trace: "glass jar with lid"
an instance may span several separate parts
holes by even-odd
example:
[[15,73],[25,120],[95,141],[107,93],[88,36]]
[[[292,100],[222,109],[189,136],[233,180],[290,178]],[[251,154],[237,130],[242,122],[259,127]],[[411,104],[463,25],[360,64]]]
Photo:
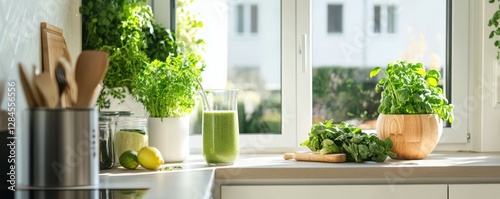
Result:
[[111,117],[107,116],[99,116],[99,153],[100,169],[109,169],[113,167],[114,163],[114,157],[112,132]]
[[130,116],[128,117],[119,117],[116,122],[116,129],[114,135],[115,163],[119,163],[119,158],[123,152],[129,150],[133,150],[137,152],[143,147],[148,145],[147,122],[147,118],[141,117]]

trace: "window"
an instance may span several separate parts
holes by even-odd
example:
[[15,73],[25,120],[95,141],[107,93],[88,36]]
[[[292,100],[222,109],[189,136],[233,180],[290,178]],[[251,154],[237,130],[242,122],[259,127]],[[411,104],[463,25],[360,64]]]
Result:
[[341,5],[335,5],[329,4],[328,7],[327,14],[328,12],[327,19],[327,27],[328,33],[342,33],[343,25],[343,6]]
[[251,5],[251,18],[250,16],[251,22],[251,33],[257,33],[258,29],[258,9],[257,5]]
[[389,7],[388,5],[387,14],[388,18],[387,23],[387,32],[390,33],[395,33],[395,24],[396,18],[395,20],[396,14],[396,6],[392,5],[390,5]]
[[392,34],[396,32],[396,24],[397,7],[394,5],[374,5],[373,8],[373,32],[376,33],[381,33],[385,31],[387,33]]
[[[455,81],[458,74],[462,76],[467,73],[457,73],[458,68],[464,67],[462,62],[452,60],[449,53],[458,53],[463,48],[458,46],[460,42],[453,36],[454,41],[449,41],[447,26],[450,26],[446,10],[451,9],[446,0],[430,1],[406,1],[396,5],[383,5],[373,4],[368,1],[362,2],[344,1],[345,12],[350,14],[343,19],[348,25],[343,31],[348,34],[343,37],[327,37],[319,30],[321,16],[313,14],[312,22],[312,76],[313,124],[328,119],[333,119],[335,123],[346,121],[365,129],[374,129],[378,114],[377,109],[379,104],[380,94],[374,92],[376,80],[369,78],[369,71],[376,66],[385,67],[389,62],[402,59],[414,62],[422,62],[426,67],[439,70],[444,77],[441,82],[454,106],[457,99],[464,97],[464,91],[459,89],[462,82]],[[447,143],[467,143],[466,129],[458,127],[467,125],[464,119],[446,127],[442,142]],[[313,10],[326,4],[322,1],[312,1]],[[370,34],[371,30],[375,33],[390,33],[390,37],[379,34]],[[364,14],[365,8],[372,8],[370,13]],[[421,9],[426,9],[426,16],[420,13]],[[454,56],[458,58],[467,58],[467,56]],[[405,12],[397,12],[400,7]],[[450,63],[453,70],[449,68]],[[450,75],[451,71],[456,72]],[[450,76],[455,77],[450,80]]]
[[[215,16],[212,21],[204,21],[206,29],[204,35],[208,45],[206,58],[207,64],[204,80],[205,87],[229,87],[242,89],[241,97],[247,103],[260,102],[255,107],[248,106],[241,117],[247,119],[260,114],[254,114],[267,99],[273,98],[276,103],[268,103],[268,108],[261,109],[260,121],[270,119],[276,123],[261,123],[260,127],[267,127],[251,133],[242,132],[240,139],[242,151],[281,151],[295,149],[305,139],[312,123],[331,118],[332,111],[343,111],[341,120],[347,120],[358,125],[362,124],[369,128],[374,123],[364,123],[365,118],[374,117],[370,111],[378,106],[370,100],[376,100],[376,94],[370,93],[373,89],[373,82],[366,82],[369,70],[374,66],[384,66],[395,59],[405,58],[423,62],[427,67],[439,67],[445,78],[442,82],[456,108],[455,121],[450,128],[445,128],[441,141],[459,150],[463,150],[467,141],[468,119],[468,105],[461,102],[467,98],[468,72],[469,27],[467,23],[469,15],[468,3],[454,1],[451,7],[451,1],[441,0],[405,1],[395,5],[374,5],[367,1],[335,0],[342,3],[331,4],[328,0],[286,0],[260,1],[256,4],[254,0],[230,0],[222,5],[207,1],[197,0],[198,8],[205,8],[204,12]],[[252,32],[252,25],[259,34],[259,38],[238,38],[239,32]],[[191,143],[194,148],[201,146],[201,138],[193,134]],[[332,32],[344,33],[345,38],[332,38],[327,35]],[[376,25],[379,32],[392,33],[390,38],[377,34],[369,34],[376,31]],[[339,88],[341,92],[334,92],[322,89],[329,86]],[[327,106],[331,105],[345,108],[341,110]],[[420,14],[422,9],[426,9],[426,15]],[[200,18],[209,19],[202,12]],[[349,13],[349,17],[344,17],[342,12]],[[278,124],[279,128],[267,128]],[[361,110],[352,104],[362,106]],[[324,78],[330,81],[318,81]],[[266,131],[262,129],[279,129]],[[211,41],[207,37],[216,38]],[[449,16],[445,13],[455,13]],[[419,50],[426,49],[425,53]]]
[[242,4],[238,4],[236,8],[237,10],[237,23],[236,28],[237,26],[237,32],[239,33],[243,33],[244,31],[244,6]]
[[381,27],[381,7],[380,5],[376,5],[375,7],[374,5],[374,18],[373,16],[374,22],[374,32],[376,33],[380,33]]
[[[242,34],[247,33],[251,33],[253,34],[258,33],[259,23],[258,24],[259,14],[258,5],[256,4],[246,4],[240,3],[235,6],[234,10],[235,14],[236,17],[234,21],[236,25],[235,28],[236,28],[236,32]],[[233,18],[229,18],[230,21],[233,21]]]

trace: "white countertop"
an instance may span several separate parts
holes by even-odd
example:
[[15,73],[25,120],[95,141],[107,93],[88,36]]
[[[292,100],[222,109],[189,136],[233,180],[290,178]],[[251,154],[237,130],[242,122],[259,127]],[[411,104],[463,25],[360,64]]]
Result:
[[383,163],[368,162],[362,163],[331,163],[299,162],[292,160],[284,160],[280,154],[268,155],[243,155],[233,166],[219,167],[208,167],[201,155],[191,155],[184,163],[166,164],[161,167],[181,165],[183,169],[168,171],[151,171],[140,168],[136,170],[127,170],[120,167],[101,171],[99,188],[149,188],[144,199],[151,198],[211,198],[213,193],[218,194],[220,186],[227,185],[262,184],[279,184],[283,185],[304,184],[374,184],[387,183],[388,178],[394,179],[394,183],[408,184],[437,183],[447,184],[454,183],[500,183],[500,153],[435,153],[423,160],[393,160],[389,159]]

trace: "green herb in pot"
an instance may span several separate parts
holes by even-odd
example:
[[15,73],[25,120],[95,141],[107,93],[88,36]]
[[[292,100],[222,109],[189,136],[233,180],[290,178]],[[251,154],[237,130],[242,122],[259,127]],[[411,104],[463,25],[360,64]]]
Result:
[[379,67],[375,67],[370,73],[371,78],[375,76],[382,70],[385,76],[378,81],[375,90],[381,92],[381,100],[378,112],[382,114],[437,114],[445,121],[453,122],[453,105],[449,104],[442,90],[438,84],[441,77],[439,72],[435,70],[426,71],[422,63],[412,63],[400,60],[394,63],[390,62],[385,70]]
[[135,74],[134,82],[136,86],[134,90],[136,100],[144,105],[145,108],[148,112],[150,117],[157,117],[161,118],[168,117],[180,117],[188,115],[194,109],[197,96],[197,92],[199,88],[198,80],[201,80],[201,73],[205,66],[201,64],[200,57],[194,54],[186,52],[186,53],[169,56],[164,62],[156,60],[151,63],[146,65],[142,73]]

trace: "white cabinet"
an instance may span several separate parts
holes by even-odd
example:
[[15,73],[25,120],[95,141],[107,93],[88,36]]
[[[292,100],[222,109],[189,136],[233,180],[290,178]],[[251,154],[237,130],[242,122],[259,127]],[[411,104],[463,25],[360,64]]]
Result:
[[226,186],[221,186],[221,199],[294,199],[317,198],[334,198],[357,199],[442,199],[448,199],[448,185],[445,184],[429,185],[264,185],[260,186],[256,185]]
[[458,184],[454,185],[449,185],[449,199],[496,199],[500,198],[500,184]]

